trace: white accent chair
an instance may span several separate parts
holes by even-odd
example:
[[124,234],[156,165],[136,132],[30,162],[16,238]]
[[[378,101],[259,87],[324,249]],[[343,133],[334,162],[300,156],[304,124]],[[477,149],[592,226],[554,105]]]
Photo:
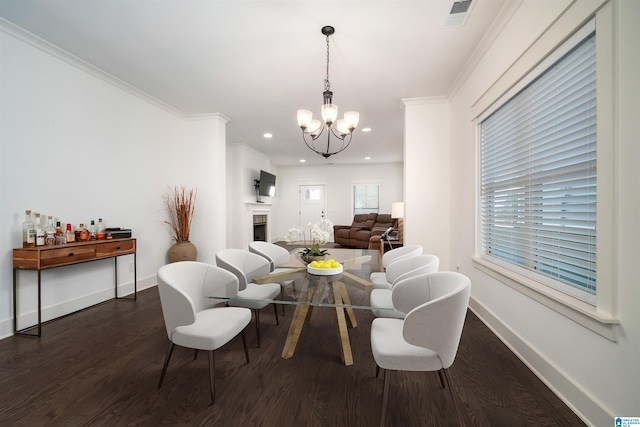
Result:
[[[393,262],[403,258],[422,255],[423,253],[423,247],[420,245],[409,245],[405,246],[402,246],[384,253],[381,260],[381,263],[384,270]],[[378,282],[383,280],[385,276],[385,272],[384,271],[380,272],[375,272],[371,273],[370,278],[370,282],[378,281]]]
[[371,328],[371,342],[372,352],[377,365],[376,376],[381,367],[384,373],[384,383],[381,425],[384,425],[389,388],[390,371],[438,371],[443,388],[447,382],[456,413],[461,422],[452,387],[452,383],[448,369],[453,363],[456,356],[466,315],[470,293],[470,280],[464,275],[454,272],[438,272],[409,278],[396,283],[392,291],[393,304],[396,309],[407,314],[404,319],[378,318],[373,320]]
[[[421,255],[402,259],[391,264],[387,270],[388,283],[378,285],[374,284],[374,288],[370,294],[370,303],[373,314],[377,317],[386,317],[403,319],[407,314],[396,309],[390,310],[381,308],[393,307],[392,298],[392,290],[396,283],[410,277],[437,272],[439,267],[439,258],[434,255]],[[382,309],[376,309],[378,307]]]
[[[216,264],[220,267],[233,273],[239,279],[239,291],[237,295],[238,299],[229,300],[227,305],[237,307],[246,307],[253,311],[255,318],[257,337],[257,346],[260,347],[260,331],[259,310],[272,303],[264,300],[275,300],[280,293],[280,285],[276,283],[255,284],[251,281],[255,277],[269,274],[271,270],[270,262],[263,257],[245,250],[237,249],[224,249],[216,253]],[[276,320],[278,326],[279,322],[276,304],[273,303]]]
[[221,301],[208,298],[204,295],[215,294],[233,297],[238,291],[238,279],[231,273],[215,266],[199,262],[184,261],[169,264],[162,267],[157,271],[158,288],[169,344],[159,382],[158,389],[160,389],[175,345],[191,348],[197,350],[207,350],[208,354],[211,398],[212,405],[215,400],[215,374],[214,351],[223,346],[241,332],[247,363],[249,358],[246,340],[245,328],[251,322],[251,311],[245,308],[229,307],[214,307]]
[[[249,243],[249,251],[257,254],[269,260],[271,267],[271,273],[277,273],[291,270],[291,268],[282,268],[280,266],[289,262],[290,258],[290,253],[283,247],[269,242],[261,241],[254,241]],[[283,288],[293,282],[292,280],[288,280],[279,283],[281,287],[280,295],[280,299],[283,300]],[[282,307],[282,314],[285,315],[285,305],[281,303]]]

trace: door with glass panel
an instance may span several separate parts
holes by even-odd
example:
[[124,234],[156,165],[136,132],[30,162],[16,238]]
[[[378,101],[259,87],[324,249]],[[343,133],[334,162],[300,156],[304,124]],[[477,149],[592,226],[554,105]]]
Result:
[[325,218],[325,185],[299,185],[299,226],[306,226],[309,222],[313,223],[317,223]]

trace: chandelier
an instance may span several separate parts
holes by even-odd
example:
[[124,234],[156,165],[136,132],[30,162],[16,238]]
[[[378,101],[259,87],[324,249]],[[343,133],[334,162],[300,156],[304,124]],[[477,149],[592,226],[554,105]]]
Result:
[[[297,110],[297,117],[298,124],[302,130],[304,142],[311,150],[320,155],[327,158],[342,151],[347,148],[351,141],[353,131],[357,127],[359,119],[359,113],[354,111],[346,112],[343,119],[336,120],[338,115],[338,106],[332,103],[332,98],[333,94],[330,89],[329,72],[329,36],[335,33],[335,29],[330,26],[324,26],[320,31],[326,36],[327,54],[326,77],[324,81],[323,104],[321,108],[321,113],[323,121],[312,119],[313,115],[311,111],[307,110]],[[323,141],[316,141],[321,137],[323,133],[326,133],[326,148]],[[332,135],[336,141],[332,142]]]

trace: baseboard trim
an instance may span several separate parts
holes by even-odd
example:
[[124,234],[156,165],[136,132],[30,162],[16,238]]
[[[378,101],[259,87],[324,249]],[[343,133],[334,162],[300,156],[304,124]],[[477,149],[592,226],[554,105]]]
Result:
[[471,310],[525,365],[579,417],[589,426],[613,425],[614,415],[607,411],[607,409],[585,390],[577,385],[550,361],[504,323],[490,310],[472,297],[469,304]]
[[[43,322],[58,318],[109,300],[114,298],[114,288],[109,288],[95,293],[81,296],[78,298],[42,308],[42,316]],[[0,321],[0,340],[14,335],[13,330],[13,317]],[[37,311],[35,310],[20,315],[18,322],[19,328],[25,327],[23,325],[33,325],[37,323]],[[137,291],[141,291],[157,285],[157,280],[155,275],[137,280]],[[134,286],[133,282],[118,285],[118,297],[132,295],[134,291]]]

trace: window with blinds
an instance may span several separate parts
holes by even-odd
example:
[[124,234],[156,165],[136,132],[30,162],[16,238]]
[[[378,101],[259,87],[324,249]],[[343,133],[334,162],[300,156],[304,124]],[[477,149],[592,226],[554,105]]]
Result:
[[379,213],[379,184],[353,184],[353,198],[354,214],[373,213]]
[[594,305],[596,292],[596,67],[595,32],[594,31],[538,76],[530,77],[531,82],[479,123],[480,151],[480,217],[482,254],[539,282]]

